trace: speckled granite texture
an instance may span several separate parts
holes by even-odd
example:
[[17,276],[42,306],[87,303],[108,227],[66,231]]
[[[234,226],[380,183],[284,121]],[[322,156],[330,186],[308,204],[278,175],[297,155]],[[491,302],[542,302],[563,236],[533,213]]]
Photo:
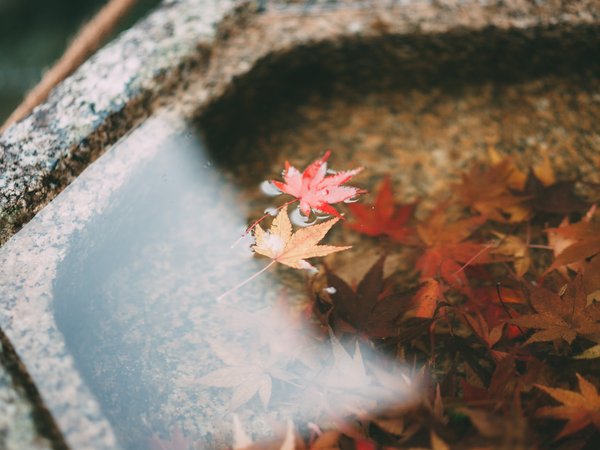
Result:
[[216,26],[232,7],[230,0],[167,0],[160,9],[101,50],[80,67],[75,73],[53,90],[48,100],[34,110],[31,115],[5,132],[0,138],[0,243],[4,241],[78,174],[81,170],[134,125],[150,113],[159,95],[169,92],[191,67],[203,64],[214,39]]
[[[0,249],[0,325],[26,368],[53,420],[40,413],[44,409],[13,380],[23,375],[4,363],[0,372],[0,411],[7,410],[9,419],[0,418],[0,449],[30,448],[30,441],[43,448],[61,448],[61,438],[53,439],[52,422],[56,423],[71,448],[115,449],[115,433],[77,370],[53,316],[52,285],[58,265],[69,249],[69,238],[105,207],[109,194],[122,185],[135,167],[152,156],[157,143],[182,126],[182,117],[200,117],[210,144],[223,152],[215,157],[242,160],[249,149],[257,146],[275,157],[255,170],[264,173],[282,165],[280,151],[305,153],[327,140],[350,150],[346,157],[362,148],[373,153],[386,146],[413,168],[464,165],[474,154],[493,144],[501,151],[522,153],[527,161],[535,161],[544,151],[552,156],[552,145],[573,154],[573,161],[563,166],[566,172],[581,160],[581,175],[595,177],[599,151],[597,60],[600,38],[600,9],[597,1],[406,1],[391,4],[351,2],[307,6],[297,2],[269,2],[238,7],[230,1],[184,0],[166,2],[162,8],[101,51],[52,92],[52,96],[29,117],[0,136],[0,244],[5,242],[111,145],[152,114],[157,115],[141,128],[151,131],[147,145],[129,146],[126,141],[91,167],[59,200]],[[397,181],[410,190],[411,183],[425,190],[428,178],[408,174]],[[286,102],[271,105],[272,98],[289,96],[290,110]],[[443,77],[451,72],[458,85],[445,85]],[[359,66],[353,66],[357,55],[371,55]],[[532,116],[542,124],[541,128],[528,126]],[[387,61],[394,62],[385,71],[377,71]],[[428,152],[417,155],[415,150],[425,146]],[[318,93],[310,97],[305,86]]]
[[43,438],[38,437],[38,433],[33,421],[33,407],[23,392],[14,385],[12,376],[5,367],[6,363],[6,359],[4,356],[4,350],[0,344],[0,353],[2,353],[0,367],[0,448],[7,449],[15,449],[27,447],[33,449],[50,449],[51,447],[48,441]]

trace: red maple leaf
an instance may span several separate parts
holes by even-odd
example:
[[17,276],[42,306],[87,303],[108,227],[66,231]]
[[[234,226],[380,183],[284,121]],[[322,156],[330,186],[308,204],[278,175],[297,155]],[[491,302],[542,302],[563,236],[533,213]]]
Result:
[[450,285],[456,288],[466,288],[468,284],[464,270],[467,265],[489,263],[496,260],[488,250],[492,246],[465,240],[487,220],[482,216],[476,216],[452,222],[448,218],[443,204],[436,209],[426,221],[417,225],[417,231],[425,250],[415,265],[420,272],[420,279],[423,281],[430,278],[440,277]]
[[355,220],[346,224],[351,228],[361,233],[371,236],[380,236],[384,235],[389,236],[392,240],[404,243],[413,243],[412,240],[414,233],[414,228],[406,226],[413,213],[416,203],[406,204],[395,204],[394,199],[391,181],[389,176],[386,176],[380,186],[377,193],[374,203],[366,205],[364,204],[350,204],[349,208]]
[[291,195],[300,201],[300,210],[304,215],[308,216],[312,210],[318,211],[336,216],[341,217],[337,210],[330,205],[345,201],[365,192],[364,190],[355,187],[341,186],[362,170],[362,168],[339,172],[335,174],[327,176],[327,161],[331,153],[327,151],[323,157],[314,161],[302,172],[292,166],[286,161],[283,175],[284,181],[270,180],[281,192]]
[[518,327],[507,322],[519,315],[514,309],[508,309],[508,304],[521,304],[526,303],[525,295],[521,290],[502,287],[492,287],[488,286],[474,288],[472,290],[473,295],[465,305],[466,311],[477,314],[481,314],[490,330],[502,325],[505,325],[504,334],[507,338],[512,339],[522,335],[521,331]]

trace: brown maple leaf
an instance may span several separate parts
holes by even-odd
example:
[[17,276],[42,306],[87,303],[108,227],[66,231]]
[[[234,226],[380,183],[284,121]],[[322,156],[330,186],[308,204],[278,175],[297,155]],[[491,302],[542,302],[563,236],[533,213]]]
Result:
[[514,354],[508,354],[496,361],[496,366],[487,387],[483,386],[479,386],[463,380],[461,384],[463,393],[463,399],[466,403],[475,406],[481,406],[486,405],[491,406],[496,410],[501,405],[509,405],[513,404],[524,387],[523,378],[517,373]]
[[496,323],[489,323],[486,319],[478,310],[471,314],[463,314],[461,315],[477,337],[485,344],[494,360],[498,361],[507,356],[507,352],[499,351],[492,348],[496,345],[503,335],[504,327],[504,322]]
[[[556,269],[566,265],[568,266],[586,259],[600,253],[600,221],[594,221],[595,208],[592,208],[586,216],[579,222],[571,224],[566,223],[556,228],[550,228],[546,230],[549,234],[549,238],[554,235],[554,245],[555,249],[559,245],[560,250],[551,266],[548,270]],[[560,241],[556,242],[556,235],[563,239]]]
[[600,255],[597,255],[591,260],[585,269],[583,276],[583,281],[586,293],[588,296],[588,302],[593,301],[600,302]]
[[361,233],[371,236],[388,236],[395,241],[408,244],[414,243],[414,229],[407,225],[413,213],[415,207],[415,203],[407,204],[398,204],[394,202],[394,197],[390,177],[386,175],[379,188],[374,203],[368,204],[353,203],[348,205],[354,220],[347,222],[347,226]]
[[529,208],[524,202],[528,199],[522,195],[515,195],[510,188],[511,181],[518,170],[509,159],[505,159],[494,165],[486,168],[481,165],[473,165],[468,174],[463,174],[461,183],[454,187],[458,202],[487,217],[492,220],[502,222],[519,222],[525,220],[529,215]]
[[530,205],[535,212],[540,212],[567,215],[576,212],[582,212],[590,207],[589,203],[582,200],[575,194],[575,181],[562,181],[546,186],[536,175],[534,171],[530,171],[524,189],[521,193],[531,198]]
[[513,260],[512,262],[515,269],[515,273],[518,278],[522,278],[528,271],[532,262],[528,243],[517,236],[511,235],[507,235],[496,232],[492,232],[499,240],[499,245],[490,252],[493,254],[502,256]]
[[489,251],[492,245],[466,241],[469,236],[487,220],[484,216],[477,216],[455,221],[449,220],[445,209],[443,205],[434,210],[426,222],[422,222],[417,225],[417,232],[425,249],[415,265],[420,272],[420,279],[423,281],[427,279],[440,277],[452,286],[460,289],[468,287],[468,282],[463,269],[468,265],[489,263],[494,260]]
[[410,294],[405,293],[395,294],[386,294],[384,286],[383,268],[385,257],[381,257],[367,272],[354,290],[343,280],[333,273],[328,271],[327,276],[328,284],[332,289],[329,295],[334,306],[330,316],[334,323],[341,319],[359,333],[363,333],[372,338],[381,338],[396,335],[398,330],[397,320],[411,307]]
[[596,303],[587,306],[587,298],[583,282],[583,277],[580,272],[574,279],[569,282],[562,296],[541,286],[531,288],[530,297],[531,306],[535,310],[534,314],[524,315],[510,321],[516,325],[526,328],[532,328],[538,330],[526,341],[526,345],[535,342],[552,341],[556,339],[562,339],[570,344],[578,335],[592,340],[600,339],[600,304]]
[[534,385],[548,394],[563,405],[559,406],[549,407],[542,407],[536,411],[536,416],[556,419],[567,420],[567,423],[555,439],[559,439],[563,437],[571,435],[585,428],[590,425],[593,425],[600,430],[600,398],[597,388],[591,383],[579,374],[576,374],[579,386],[579,392],[570,391],[565,389],[553,388],[538,384]]

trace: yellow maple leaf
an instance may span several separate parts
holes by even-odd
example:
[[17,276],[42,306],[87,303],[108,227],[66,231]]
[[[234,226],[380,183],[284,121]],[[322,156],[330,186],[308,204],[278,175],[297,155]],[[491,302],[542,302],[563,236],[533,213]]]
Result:
[[263,230],[257,223],[254,232],[255,244],[251,247],[255,253],[260,254],[272,259],[271,263],[247,279],[220,295],[217,299],[219,301],[260,275],[277,262],[296,269],[316,269],[305,259],[325,256],[332,253],[349,249],[351,246],[318,245],[319,242],[340,218],[335,218],[319,224],[306,227],[294,232],[287,213],[287,208],[283,208],[278,214],[267,231]]
[[325,256],[332,253],[349,249],[352,246],[342,246],[320,245],[318,243],[339,219],[335,218],[319,224],[300,229],[294,233],[286,210],[282,209],[274,220],[268,231],[263,230],[258,224],[254,230],[255,244],[252,248],[256,253],[269,257],[274,261],[298,269],[311,269],[315,268],[305,259]]
[[561,403],[561,406],[549,407],[543,407],[537,410],[536,415],[539,417],[547,417],[557,419],[563,419],[568,421],[565,426],[556,438],[557,439],[567,436],[581,430],[591,424],[600,429],[600,397],[595,386],[585,379],[581,375],[577,374],[580,392],[576,392],[558,388],[551,388],[547,386],[536,384],[535,386],[548,394]]

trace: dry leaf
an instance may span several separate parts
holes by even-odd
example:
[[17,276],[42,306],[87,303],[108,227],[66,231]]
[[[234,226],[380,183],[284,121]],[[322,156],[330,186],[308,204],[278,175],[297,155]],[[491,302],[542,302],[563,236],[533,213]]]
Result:
[[551,341],[557,339],[562,339],[570,344],[578,335],[591,339],[600,337],[600,304],[587,305],[587,296],[584,288],[582,275],[578,274],[567,286],[562,297],[558,294],[542,287],[534,287],[531,292],[530,302],[536,313],[522,316],[511,321],[515,324],[522,327],[540,330],[536,332],[527,340],[526,345],[535,342]]
[[474,165],[467,174],[463,175],[461,183],[455,186],[454,190],[460,203],[468,206],[473,210],[493,220],[501,222],[519,222],[525,220],[529,215],[529,209],[525,203],[527,197],[515,195],[510,189],[510,183],[517,169],[507,158],[491,167],[485,168],[480,165]]
[[258,224],[254,231],[255,243],[252,248],[257,253],[268,257],[279,263],[298,269],[314,269],[314,267],[305,260],[309,258],[324,256],[351,248],[351,246],[318,245],[319,242],[339,219],[335,218],[322,223],[299,229],[298,231],[292,233],[292,226],[286,209],[282,209],[275,218],[269,230],[265,232]]
[[354,290],[343,280],[331,272],[327,273],[328,284],[335,292],[328,294],[334,306],[329,316],[334,324],[337,320],[341,319],[351,326],[356,332],[363,333],[372,338],[380,338],[398,335],[398,319],[411,307],[410,295],[404,294],[385,294],[384,287],[383,268],[385,257],[381,257],[365,275]]
[[551,407],[544,407],[537,410],[536,415],[540,417],[544,417],[567,420],[568,422],[556,437],[558,439],[572,434],[592,424],[600,430],[600,398],[596,387],[580,375],[576,373],[579,385],[579,392],[577,392],[536,384],[535,386],[548,394],[561,403],[561,406]]
[[493,232],[494,235],[499,238],[500,242],[498,246],[491,251],[491,253],[514,259],[513,263],[517,277],[522,278],[528,271],[531,265],[531,258],[528,245],[527,243],[518,237],[513,235],[506,235],[497,232]]

